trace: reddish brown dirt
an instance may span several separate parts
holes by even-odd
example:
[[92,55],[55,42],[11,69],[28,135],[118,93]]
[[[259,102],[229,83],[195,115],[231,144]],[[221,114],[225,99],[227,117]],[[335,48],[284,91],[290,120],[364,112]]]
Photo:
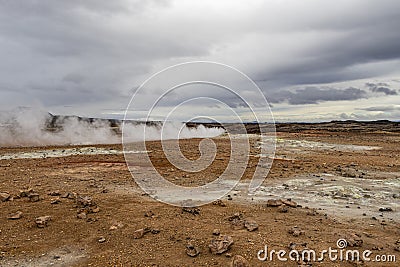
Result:
[[[363,242],[360,251],[370,249],[375,254],[395,255],[398,263],[364,263],[342,262],[314,262],[311,266],[398,266],[400,253],[394,249],[400,246],[400,223],[377,220],[370,218],[337,218],[320,213],[312,214],[311,210],[304,208],[289,208],[289,213],[280,213],[277,208],[260,205],[246,205],[224,199],[225,207],[211,204],[200,207],[200,214],[194,215],[175,207],[158,202],[143,194],[136,185],[126,166],[123,155],[82,155],[59,158],[0,160],[0,192],[7,192],[14,196],[18,195],[20,190],[31,188],[40,195],[41,201],[31,203],[26,197],[0,203],[0,265],[18,266],[27,261],[45,257],[60,249],[67,249],[73,258],[80,257],[76,262],[63,256],[58,261],[65,266],[230,266],[233,255],[241,255],[249,261],[251,266],[298,266],[297,262],[281,262],[277,260],[270,262],[262,262],[257,259],[257,252],[266,245],[272,249],[287,249],[290,243],[307,243],[308,248],[320,251],[330,246],[335,248],[337,239],[353,233],[359,234]],[[278,155],[283,153],[295,161],[276,160],[267,179],[277,180],[307,173],[335,173],[338,165],[356,164],[360,169],[390,172],[399,172],[400,134],[387,134],[327,133],[315,131],[304,134],[278,133],[279,138],[283,138],[345,144],[381,146],[380,150],[353,152],[341,152],[312,150],[301,154],[288,151],[277,151]],[[148,142],[151,159],[161,174],[172,181],[186,185],[194,185],[206,182],[223,171],[228,159],[230,146],[226,139],[217,139],[218,151],[217,159],[205,172],[198,174],[185,173],[172,167],[163,156],[158,142]],[[97,213],[88,214],[87,219],[77,219],[77,206],[73,199],[62,198],[59,204],[50,204],[55,197],[48,194],[57,190],[61,193],[74,192],[83,196],[91,196],[101,210]],[[234,243],[229,251],[221,255],[210,254],[208,246],[213,237],[214,228],[220,229],[221,234],[232,236]],[[245,219],[254,219],[259,225],[259,229],[253,232],[233,228],[227,217],[240,212]],[[182,140],[181,146],[186,156],[193,159],[199,156],[197,148],[198,140]],[[157,234],[148,233],[143,238],[133,239],[133,231],[146,227],[160,230]],[[185,248],[189,241],[200,249],[200,254],[195,259],[186,255]],[[46,228],[36,228],[35,218],[44,215],[53,216]],[[31,151],[44,148],[3,148],[1,154],[22,151]],[[244,178],[250,178],[258,159],[252,157]],[[304,230],[304,234],[295,237],[287,232],[295,225]],[[17,211],[23,212],[22,218],[17,220],[7,220],[8,215]],[[120,223],[124,226],[112,231],[109,227],[116,223]],[[122,149],[117,145],[102,145],[101,147]],[[97,242],[103,236],[106,242]]]

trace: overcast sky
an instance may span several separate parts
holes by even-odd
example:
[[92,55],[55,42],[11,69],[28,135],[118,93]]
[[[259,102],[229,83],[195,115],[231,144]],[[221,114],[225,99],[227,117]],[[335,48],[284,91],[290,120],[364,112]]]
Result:
[[[12,109],[21,106],[39,107],[57,114],[72,114],[88,116],[115,117],[125,109],[132,94],[138,86],[154,73],[174,64],[195,60],[214,61],[233,66],[246,74],[257,83],[271,105],[276,121],[323,121],[337,119],[357,119],[364,120],[383,119],[400,120],[400,0],[341,0],[333,1],[311,0],[239,1],[225,0],[180,1],[156,0],[92,0],[82,1],[28,0],[22,1],[0,0],[0,100],[1,110]],[[219,99],[231,106],[235,105],[231,95],[218,92]],[[190,111],[192,116],[201,115],[202,105],[195,105]],[[224,118],[217,104],[208,109]],[[165,106],[178,104],[179,99],[164,102]],[[157,94],[157,90],[150,89],[145,93]],[[210,89],[195,89],[208,94]]]

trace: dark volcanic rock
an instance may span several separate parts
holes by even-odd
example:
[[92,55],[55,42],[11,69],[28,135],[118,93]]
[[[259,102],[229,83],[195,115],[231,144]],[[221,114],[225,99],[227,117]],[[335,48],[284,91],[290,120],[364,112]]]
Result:
[[383,207],[385,208],[380,208],[379,211],[382,212],[391,212],[394,210],[392,208],[388,207]]

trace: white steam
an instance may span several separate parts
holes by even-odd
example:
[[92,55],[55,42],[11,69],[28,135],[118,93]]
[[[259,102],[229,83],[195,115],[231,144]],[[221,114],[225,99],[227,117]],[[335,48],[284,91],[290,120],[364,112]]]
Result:
[[[66,117],[63,121],[61,127],[48,128],[49,122],[52,119],[50,114],[41,110],[29,109],[20,109],[10,112],[2,112],[0,115],[0,147],[23,146],[73,145],[104,144],[112,144],[121,143],[120,127],[111,128],[109,122],[105,120],[95,120],[90,122],[86,120],[81,120],[76,117]],[[149,126],[144,127],[144,124],[126,124],[124,129],[125,133],[124,137],[126,141],[131,142],[144,140],[154,140],[167,139],[212,137],[220,135],[225,131],[221,128],[207,128],[201,125],[196,128],[188,128],[184,123],[165,123],[162,128],[161,125]]]

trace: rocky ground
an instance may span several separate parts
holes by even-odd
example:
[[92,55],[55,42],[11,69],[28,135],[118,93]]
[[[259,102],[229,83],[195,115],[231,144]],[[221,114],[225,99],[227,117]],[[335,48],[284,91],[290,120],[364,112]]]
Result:
[[[397,266],[400,259],[399,185],[400,169],[400,132],[386,132],[329,131],[312,129],[295,133],[278,132],[276,158],[260,192],[251,198],[237,189],[220,200],[197,208],[184,208],[172,206],[153,200],[137,186],[127,167],[119,145],[79,146],[73,154],[69,147],[1,148],[0,156],[0,266]],[[298,250],[313,249],[318,252],[331,247],[335,249],[339,238],[347,239],[348,249],[371,250],[373,255],[394,255],[398,262],[330,261],[327,257],[322,261],[307,262],[299,260],[283,262],[274,257],[272,261],[260,261],[256,254],[267,245],[269,250]],[[210,167],[199,173],[187,173],[174,168],[163,155],[159,142],[148,142],[147,146],[153,163],[162,175],[175,183],[188,186],[203,184],[210,181],[223,172],[229,159],[230,147],[229,138],[214,138],[218,148],[216,159]],[[242,182],[249,180],[257,164],[259,149],[258,139],[253,137],[250,161]],[[184,155],[191,159],[199,158],[198,139],[180,141]],[[300,178],[314,179],[312,190],[294,183]],[[328,179],[330,185],[337,183],[336,187],[322,187]],[[363,188],[364,181],[370,188]]]

